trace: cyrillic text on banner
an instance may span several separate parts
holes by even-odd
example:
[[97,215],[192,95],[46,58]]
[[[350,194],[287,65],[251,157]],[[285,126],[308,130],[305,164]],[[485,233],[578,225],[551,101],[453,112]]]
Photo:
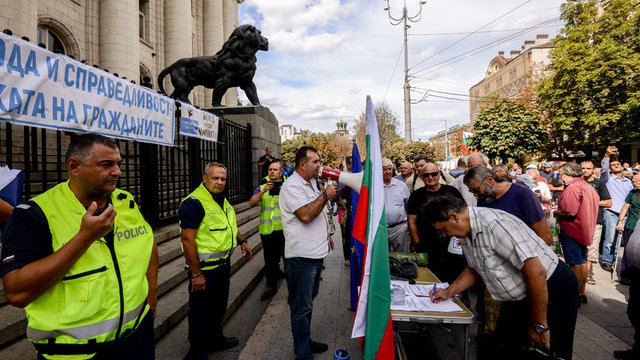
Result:
[[173,145],[175,126],[175,102],[169,98],[156,93],[150,89],[136,85],[99,69],[85,65],[66,56],[52,53],[29,42],[4,34],[0,32],[0,120],[22,125],[72,131],[96,133],[111,137],[165,145]]

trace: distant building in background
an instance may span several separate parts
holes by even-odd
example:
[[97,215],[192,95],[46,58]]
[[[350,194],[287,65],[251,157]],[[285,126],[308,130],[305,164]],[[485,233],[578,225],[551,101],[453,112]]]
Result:
[[471,133],[471,124],[467,123],[468,124],[461,124],[448,128],[445,137],[445,130],[440,131],[435,135],[429,138],[428,141],[435,147],[436,161],[446,161],[446,154],[447,143],[448,141],[449,155],[449,161],[466,155],[468,151],[464,142],[464,138],[468,137]]
[[280,126],[280,133],[281,141],[283,142],[287,140],[292,140],[296,138],[296,128],[291,125],[286,124],[288,125],[284,125]]
[[[90,1],[69,0],[59,1],[29,0],[5,0],[0,15],[0,29],[10,28],[17,37],[27,36],[32,42],[43,45],[51,51],[72,56],[79,61],[86,60],[89,65],[96,64],[101,68],[141,84],[144,77],[149,77],[154,90],[158,90],[157,77],[160,71],[180,58],[215,54],[238,25],[238,4],[245,0],[203,0],[195,1],[173,0],[112,0]],[[211,107],[211,91],[198,86],[191,94],[190,99],[193,104],[203,107]],[[224,98],[225,103],[235,107],[237,103],[237,92],[235,88],[228,90]],[[168,75],[165,80],[165,90],[169,93],[173,91]]]
[[494,57],[490,62],[484,78],[469,89],[470,101],[470,122],[474,123],[486,97],[496,94],[509,99],[533,99],[532,89],[537,82],[546,75],[544,69],[550,63],[549,52],[554,47],[552,42],[546,34],[538,34],[535,40],[526,40],[521,50],[511,50],[509,58],[505,57],[503,51],[498,52],[498,56]]
[[342,137],[348,139],[349,139],[349,132],[347,128],[347,123],[343,120],[342,119],[336,123],[337,128],[335,132],[333,133],[338,137]]

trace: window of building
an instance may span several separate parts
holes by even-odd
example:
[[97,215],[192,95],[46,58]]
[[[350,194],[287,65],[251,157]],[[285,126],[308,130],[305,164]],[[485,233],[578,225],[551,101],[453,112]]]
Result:
[[503,84],[502,77],[502,75],[501,75],[497,77],[496,82],[496,88],[501,88]]
[[57,53],[66,54],[65,48],[59,36],[58,37],[55,33],[48,29],[43,27],[38,27],[37,31],[38,37],[38,44],[44,44],[45,48],[52,52]]
[[509,81],[512,82],[516,80],[517,74],[517,69],[512,69],[509,73]]
[[150,6],[149,5],[149,0],[139,0],[139,37],[142,39],[148,40],[148,26]]

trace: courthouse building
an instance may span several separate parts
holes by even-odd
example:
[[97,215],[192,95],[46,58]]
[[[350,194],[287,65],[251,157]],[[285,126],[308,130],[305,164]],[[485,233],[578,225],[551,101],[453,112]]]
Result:
[[[158,91],[157,76],[164,68],[180,58],[215,54],[237,26],[238,13],[237,6],[245,0],[2,0],[0,16],[0,29],[10,29],[18,37],[27,36],[32,42],[44,44],[51,51],[64,53],[78,60],[83,60],[138,83],[146,76],[150,77],[154,89]],[[190,99],[193,104],[203,107],[211,107],[211,90],[199,87],[191,93]],[[237,104],[237,92],[234,87],[225,94],[224,104],[233,106]],[[167,75],[164,87],[169,94],[172,88]]]

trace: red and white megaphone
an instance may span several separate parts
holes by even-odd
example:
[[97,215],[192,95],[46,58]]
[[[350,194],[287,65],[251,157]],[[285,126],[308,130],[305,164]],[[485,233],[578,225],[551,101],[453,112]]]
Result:
[[350,173],[342,172],[338,170],[326,167],[320,167],[319,171],[320,177],[326,180],[332,180],[349,187],[358,193],[359,193],[362,183],[363,172],[355,173]]

